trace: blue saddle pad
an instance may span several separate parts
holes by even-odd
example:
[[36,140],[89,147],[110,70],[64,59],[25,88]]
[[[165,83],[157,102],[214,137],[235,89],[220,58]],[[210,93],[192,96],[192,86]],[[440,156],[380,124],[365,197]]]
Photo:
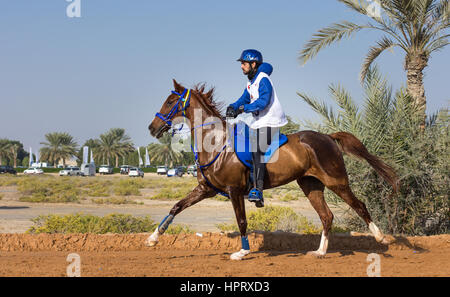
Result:
[[[234,150],[239,160],[247,167],[253,172],[252,152],[250,138],[250,128],[244,123],[240,122],[234,126]],[[285,134],[279,133],[279,137],[274,137],[269,147],[266,151],[264,158],[265,162],[267,163],[279,147],[285,144],[289,140]]]

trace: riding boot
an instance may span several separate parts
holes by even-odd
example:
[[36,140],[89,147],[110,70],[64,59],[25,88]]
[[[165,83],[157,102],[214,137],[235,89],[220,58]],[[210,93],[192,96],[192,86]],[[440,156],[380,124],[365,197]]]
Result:
[[264,205],[263,193],[264,185],[265,163],[260,161],[262,157],[260,152],[252,152],[253,166],[253,179],[254,183],[253,188],[250,192],[247,199],[251,202],[255,202],[255,207],[263,207]]

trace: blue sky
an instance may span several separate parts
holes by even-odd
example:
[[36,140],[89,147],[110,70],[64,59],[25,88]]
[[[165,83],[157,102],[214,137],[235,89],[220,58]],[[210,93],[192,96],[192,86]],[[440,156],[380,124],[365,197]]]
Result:
[[[298,64],[298,53],[316,30],[338,21],[367,22],[366,17],[358,15],[334,0],[310,1],[239,1],[235,0],[221,1],[193,0],[189,1],[113,0],[81,0],[81,18],[68,18],[65,11],[69,3],[64,0],[33,1],[29,0],[2,1],[0,15],[0,137],[18,140],[35,151],[39,148],[45,134],[51,132],[69,132],[81,146],[88,138],[95,138],[113,127],[124,127],[136,145],[145,145],[156,140],[148,134],[147,127],[172,89],[172,77],[188,88],[201,81],[216,88],[216,97],[227,104],[234,102],[241,94],[247,81],[236,61],[243,49],[256,48],[262,52],[266,61],[274,65],[272,79],[285,112],[296,120],[319,119],[295,93],[300,91],[330,103],[328,87],[331,83],[339,83],[347,89],[358,102],[362,101],[362,92],[358,77],[362,62],[369,48],[381,36],[378,32],[362,31],[353,38],[327,48],[305,66]],[[433,55],[425,72],[425,84],[429,114],[449,104],[448,74],[450,47]],[[386,52],[378,60],[379,68],[396,90],[405,83],[406,76],[403,70],[403,52],[395,48],[394,53]]]

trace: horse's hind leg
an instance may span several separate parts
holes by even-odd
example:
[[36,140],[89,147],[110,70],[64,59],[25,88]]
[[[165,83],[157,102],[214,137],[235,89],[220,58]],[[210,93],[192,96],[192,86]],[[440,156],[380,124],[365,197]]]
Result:
[[373,222],[369,213],[364,203],[358,199],[351,190],[351,189],[347,182],[343,185],[334,185],[326,186],[339,196],[365,221],[375,238],[377,242],[380,242],[388,245],[389,241],[385,236]]
[[169,213],[169,215],[165,217],[158,227],[156,229],[153,234],[150,235],[145,242],[145,245],[149,246],[153,246],[157,244],[159,236],[163,234],[167,229],[172,222],[175,216],[183,210],[188,207],[195,204],[204,199],[212,197],[216,195],[216,192],[207,186],[200,184],[183,199],[176,203]]
[[327,251],[328,245],[329,233],[332,227],[333,215],[331,211],[325,201],[323,192],[324,190],[324,186],[322,182],[317,179],[313,177],[303,177],[299,179],[298,178],[297,182],[308,198],[311,204],[318,214],[320,218],[323,225],[323,229],[319,248],[315,251],[308,252],[308,254],[313,255],[317,257],[324,257]]

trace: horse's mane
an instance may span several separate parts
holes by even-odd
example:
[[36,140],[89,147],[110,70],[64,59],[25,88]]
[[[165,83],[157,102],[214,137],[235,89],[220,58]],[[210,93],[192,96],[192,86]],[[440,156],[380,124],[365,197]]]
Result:
[[213,113],[213,115],[223,120],[224,116],[222,115],[221,111],[225,103],[221,101],[217,101],[214,97],[214,93],[215,89],[214,87],[211,88],[206,92],[205,93],[206,83],[199,83],[194,86],[193,89],[197,94],[199,98],[205,106],[207,108]]

